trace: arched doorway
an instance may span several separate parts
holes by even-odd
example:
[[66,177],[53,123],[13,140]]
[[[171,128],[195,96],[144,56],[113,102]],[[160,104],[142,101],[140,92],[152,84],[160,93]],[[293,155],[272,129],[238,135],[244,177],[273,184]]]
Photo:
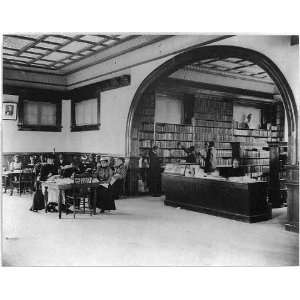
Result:
[[208,59],[219,58],[223,59],[233,57],[247,60],[252,62],[266,71],[277,87],[282,99],[287,118],[288,134],[288,141],[290,146],[289,153],[289,163],[294,164],[298,161],[298,115],[296,103],[291,89],[287,81],[282,73],[272,60],[260,53],[249,49],[232,46],[208,46],[191,50],[178,55],[164,63],[148,75],[143,81],[137,90],[131,104],[127,120],[126,129],[126,147],[125,151],[127,156],[132,156],[131,147],[133,124],[134,117],[137,106],[146,90],[150,88],[156,84],[160,78],[167,76],[171,74],[180,68],[195,61],[199,61]]

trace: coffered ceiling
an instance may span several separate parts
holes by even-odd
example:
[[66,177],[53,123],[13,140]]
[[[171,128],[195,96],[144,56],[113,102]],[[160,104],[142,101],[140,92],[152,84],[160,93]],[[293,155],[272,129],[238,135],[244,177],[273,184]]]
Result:
[[148,36],[147,40],[140,38],[144,36],[125,34],[52,34],[32,35],[4,35],[3,42],[3,63],[4,67],[30,70],[43,71],[50,73],[64,74],[76,68],[76,64],[80,67],[84,66],[84,61],[98,53],[107,52],[102,58],[108,57],[110,54],[109,49],[116,55],[132,50],[138,47],[144,46],[160,39],[166,38],[166,36]]
[[250,61],[232,57],[224,59],[209,59],[196,62],[186,67],[186,69],[192,70],[200,72],[204,72],[227,75],[235,77],[262,81],[272,83],[273,81],[265,71],[257,65]]

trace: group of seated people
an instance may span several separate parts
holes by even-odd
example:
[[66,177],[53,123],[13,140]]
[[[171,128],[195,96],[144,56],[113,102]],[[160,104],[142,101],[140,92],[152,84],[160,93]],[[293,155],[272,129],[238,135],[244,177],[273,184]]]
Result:
[[[89,154],[86,158],[75,154],[70,162],[65,159],[63,154],[61,152],[57,158],[52,154],[36,156],[32,155],[29,159],[29,163],[26,164],[22,163],[19,156],[15,154],[13,161],[9,164],[9,168],[11,171],[19,169],[27,169],[31,168],[34,176],[34,189],[39,191],[41,182],[45,181],[54,175],[58,175],[63,178],[73,178],[75,174],[89,173],[92,176],[97,178],[101,184],[105,183],[107,185],[100,185],[97,189],[97,206],[103,212],[106,210],[114,210],[115,208],[114,199],[118,198],[123,183],[125,179],[126,173],[125,161],[123,157],[115,159],[105,156]],[[35,209],[31,209],[35,211],[40,208]]]

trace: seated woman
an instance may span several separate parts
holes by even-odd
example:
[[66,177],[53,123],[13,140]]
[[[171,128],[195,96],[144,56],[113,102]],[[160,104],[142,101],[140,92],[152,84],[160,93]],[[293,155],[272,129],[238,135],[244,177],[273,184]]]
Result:
[[62,167],[66,166],[67,164],[68,166],[68,163],[65,159],[62,153],[61,152],[58,156],[58,158],[55,162],[56,167],[59,169]]
[[79,174],[83,172],[84,172],[84,170],[83,166],[80,161],[78,161],[77,157],[75,160],[73,157],[73,162],[72,160],[71,164],[61,167],[59,172],[61,176],[65,178],[70,177],[74,174]]
[[96,164],[95,159],[93,154],[89,154],[87,158],[83,164],[86,172],[91,172],[96,170]]
[[109,162],[108,158],[103,157],[102,159],[101,157],[100,164],[101,164],[99,168],[97,168],[96,175],[100,183],[99,187],[97,187],[97,201],[96,205],[101,211],[99,212],[104,213],[106,209],[107,210],[114,210],[116,209],[112,193],[110,182],[113,175],[113,171],[112,170],[109,166]]
[[26,167],[32,169],[35,167],[36,161],[37,160],[35,155],[30,155],[29,159],[29,163],[27,163]]
[[119,157],[118,159],[117,157],[114,167],[114,172],[112,177],[110,181],[110,184],[112,189],[113,197],[114,199],[118,199],[124,182],[126,177],[126,171],[125,160],[123,157]]
[[38,171],[36,182],[37,180],[36,186],[38,187],[34,195],[33,196],[33,202],[31,207],[30,210],[36,212],[41,209],[45,209],[44,198],[40,187],[42,181],[45,181],[50,177],[57,174],[57,168],[54,163],[54,155],[52,154],[48,154],[46,162],[40,163],[38,168],[39,172]]
[[40,169],[39,178],[40,181],[45,181],[50,177],[54,175],[58,174],[58,172],[57,168],[54,163],[54,156],[53,154],[49,154],[47,157],[46,163],[42,164]]
[[10,171],[19,170],[23,169],[22,168],[22,163],[20,159],[19,155],[15,155],[13,160],[10,164],[9,167]]
[[98,154],[97,153],[95,160],[95,168],[96,170],[101,167],[101,156]]

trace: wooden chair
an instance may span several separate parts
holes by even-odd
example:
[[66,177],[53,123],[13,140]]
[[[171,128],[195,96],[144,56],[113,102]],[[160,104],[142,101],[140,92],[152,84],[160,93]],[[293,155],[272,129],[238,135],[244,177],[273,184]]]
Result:
[[74,181],[72,189],[71,195],[66,195],[66,203],[71,201],[73,205],[73,215],[75,219],[76,212],[77,213],[84,213],[88,212],[92,217],[93,211],[93,209],[90,197],[90,189],[91,191],[89,184],[93,182],[92,181],[93,177],[88,173],[84,173],[80,174],[75,174],[74,177]]
[[34,175],[31,169],[23,169],[21,173],[13,174],[11,175],[10,180],[10,186],[11,190],[10,195],[13,195],[13,192],[15,188],[21,197],[22,192],[24,193],[29,190],[32,194],[34,187]]

